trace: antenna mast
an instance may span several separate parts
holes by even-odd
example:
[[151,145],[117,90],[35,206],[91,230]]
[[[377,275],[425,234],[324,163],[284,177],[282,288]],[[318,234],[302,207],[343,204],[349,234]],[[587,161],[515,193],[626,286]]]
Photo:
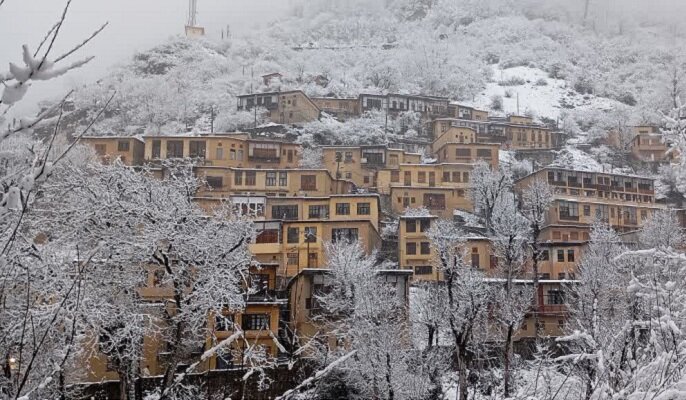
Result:
[[196,25],[197,7],[197,0],[189,0],[189,7],[188,20],[187,25],[193,27],[197,26]]
[[185,32],[187,37],[199,37],[205,35],[205,31],[204,27],[197,26],[197,0],[189,0],[188,19],[185,28]]

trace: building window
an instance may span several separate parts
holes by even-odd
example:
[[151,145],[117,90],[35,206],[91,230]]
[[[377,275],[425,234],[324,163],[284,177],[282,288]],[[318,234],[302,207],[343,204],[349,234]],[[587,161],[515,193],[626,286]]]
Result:
[[429,230],[431,223],[430,219],[420,219],[420,232],[426,232]]
[[406,245],[406,254],[409,255],[415,255],[416,253],[416,243],[412,242],[407,242]]
[[563,305],[564,303],[564,294],[562,291],[558,290],[548,290],[548,304],[553,305]]
[[272,218],[276,220],[297,220],[299,215],[298,210],[298,205],[276,205],[272,207]]
[[309,211],[308,215],[310,219],[328,219],[329,217],[329,206],[327,205],[310,205],[309,207]]
[[223,178],[221,177],[210,176],[206,176],[205,179],[209,187],[215,189],[219,189],[223,187]]
[[432,273],[432,266],[428,265],[429,266],[415,266],[415,274],[418,275],[428,275]]
[[418,183],[426,183],[426,172],[420,171],[422,172],[418,172]]
[[352,162],[353,160],[353,153],[351,152],[345,152],[345,157],[344,161],[347,162]]
[[584,205],[583,208],[584,216],[588,216],[587,217],[591,215],[591,209],[590,205]]
[[155,159],[159,159],[161,156],[161,141],[159,140],[153,140],[152,143],[152,158]]
[[423,195],[423,205],[429,209],[436,210],[444,210],[446,206],[445,201],[445,194],[435,194],[427,193]]
[[245,331],[253,330],[270,329],[270,318],[269,314],[242,314],[242,329]]
[[316,175],[302,175],[301,178],[301,190],[310,191],[317,190],[316,179]]
[[336,206],[336,215],[350,215],[350,204],[348,203],[337,203]]
[[474,247],[473,249],[472,247],[471,260],[471,264],[473,268],[480,268],[480,257],[478,252],[478,248]]
[[559,262],[563,262],[565,261],[564,254],[564,250],[560,249],[558,250],[557,251],[557,261]]
[[283,187],[286,186],[287,186],[287,172],[279,172],[279,186]]
[[[107,152],[105,144],[95,144],[95,150],[96,154],[102,156],[106,155]],[[155,157],[154,154],[153,157]],[[159,156],[160,155],[156,156],[159,157]]]
[[316,243],[317,239],[317,228],[315,227],[306,227],[304,232],[305,238],[305,243]]
[[358,240],[358,228],[333,228],[332,231],[332,242],[336,242],[342,240],[348,241],[349,242],[353,242]]
[[246,183],[245,181],[246,186],[255,186],[256,184],[256,171],[246,171],[245,176],[246,174]]
[[289,227],[287,230],[287,243],[292,244],[296,244],[300,242],[299,237],[299,231],[300,231],[298,227]]
[[242,185],[243,183],[243,172],[241,171],[234,171],[234,184],[237,185]]
[[229,154],[229,159],[232,160],[236,160],[236,151],[234,149],[230,149]]
[[276,186],[276,179],[277,174],[276,172],[270,171],[271,172],[266,172],[266,178],[265,182],[266,186]]
[[490,158],[492,157],[492,153],[491,149],[477,149],[477,157]]
[[167,158],[183,158],[183,141],[177,140],[167,140],[166,144],[167,150]]
[[391,181],[392,183],[396,183],[400,182],[400,175],[399,171],[391,171]]
[[469,182],[469,172],[463,172],[463,177],[462,182]]
[[457,148],[455,152],[456,157],[459,158],[471,158],[471,149],[467,148]]
[[567,252],[567,261],[570,262],[574,262],[575,260],[575,252],[573,249],[569,249]]
[[130,148],[130,142],[127,140],[123,140],[118,141],[118,151],[123,152],[128,152]]
[[242,161],[243,160],[243,156],[244,152],[243,150],[238,150],[237,153],[237,157],[236,157],[238,161]]
[[299,263],[299,254],[297,253],[287,253],[287,264],[290,265],[298,265]]
[[345,179],[349,179],[348,180],[352,179],[352,173],[350,172],[346,172],[345,175]]
[[559,208],[559,213],[560,219],[567,220],[578,220],[579,215],[578,204],[574,202],[560,201]]
[[549,259],[549,250],[541,250],[539,254],[539,260],[542,261],[548,261]]
[[[259,232],[256,237],[255,242],[259,244],[262,243],[279,243],[279,230],[275,229],[266,229]],[[247,210],[244,214],[245,215],[247,214]]]
[[191,140],[189,143],[189,156],[191,157],[204,158],[206,155],[206,145],[205,141],[201,141]]
[[217,149],[216,147],[216,152],[215,156],[216,160],[223,160],[224,158],[224,153],[223,148],[219,147]]
[[357,206],[357,214],[360,215],[370,215],[370,203],[358,203]]
[[406,221],[406,232],[410,233],[414,233],[417,232],[416,224],[417,220],[413,219],[409,219],[407,220]]
[[428,242],[421,242],[420,245],[420,252],[422,255],[426,255],[430,254],[430,243]]
[[233,330],[234,322],[234,315],[215,315],[215,331],[226,332],[224,331],[229,331]]
[[365,184],[369,184],[370,180],[368,175],[367,177],[366,174],[363,178],[363,183]]

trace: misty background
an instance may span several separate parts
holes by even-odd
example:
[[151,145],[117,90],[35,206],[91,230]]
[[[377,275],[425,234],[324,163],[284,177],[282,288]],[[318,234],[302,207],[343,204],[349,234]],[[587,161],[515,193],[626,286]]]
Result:
[[[79,57],[96,56],[88,65],[57,80],[37,84],[13,112],[17,115],[35,111],[38,101],[62,94],[73,87],[92,82],[104,76],[112,65],[128,61],[135,52],[145,50],[162,42],[171,36],[183,35],[188,13],[188,0],[73,0],[65,23],[55,44],[52,54],[60,54],[83,40],[104,23],[109,21],[109,26],[94,40],[70,59],[75,60]],[[0,9],[0,69],[5,70],[10,62],[21,64],[21,45],[28,44],[31,49],[35,49],[49,29],[58,20],[67,0],[6,0]],[[209,38],[220,38],[222,29],[229,25],[232,35],[237,36],[258,30],[275,18],[288,12],[292,0],[199,0],[197,22],[205,28]]]

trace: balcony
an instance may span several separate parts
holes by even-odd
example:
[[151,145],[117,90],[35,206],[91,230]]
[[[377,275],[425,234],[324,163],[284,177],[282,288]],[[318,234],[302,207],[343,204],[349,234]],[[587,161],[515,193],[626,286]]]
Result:
[[280,161],[280,157],[277,155],[259,155],[255,154],[257,155],[248,156],[248,160],[254,162],[267,163],[271,163],[278,164]]
[[568,308],[564,301],[564,297],[561,293],[559,294],[547,295],[539,296],[539,300],[542,304],[533,304],[531,311],[533,313],[545,314],[554,315],[565,314],[568,312]]

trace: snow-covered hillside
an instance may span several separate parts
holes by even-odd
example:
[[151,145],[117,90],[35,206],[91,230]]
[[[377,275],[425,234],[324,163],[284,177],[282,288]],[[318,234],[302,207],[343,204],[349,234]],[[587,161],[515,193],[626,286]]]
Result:
[[[119,91],[112,111],[95,129],[102,134],[164,133],[209,129],[209,116],[214,113],[216,130],[233,130],[252,119],[236,110],[236,95],[254,91],[300,89],[313,96],[355,97],[362,92],[395,92],[442,96],[488,108],[494,95],[503,96],[503,113],[516,112],[519,93],[519,112],[555,119],[569,113],[576,122],[568,128],[575,134],[583,134],[609,110],[619,107],[633,109],[629,114],[654,122],[659,119],[655,110],[668,111],[671,103],[670,86],[675,75],[678,79],[673,89],[684,90],[683,40],[673,40],[674,32],[661,25],[647,23],[628,27],[617,33],[610,24],[599,30],[586,29],[565,7],[555,8],[544,7],[535,0],[444,1],[399,0],[375,1],[312,0],[257,33],[246,32],[229,40],[173,38],[168,42],[135,56],[133,60],[115,69],[111,75],[79,91],[75,96],[78,108],[95,109],[115,90]],[[279,71],[284,77],[276,87],[264,87],[260,75]],[[587,111],[593,116],[579,115]]]
[[[581,94],[575,91],[567,80],[551,78],[548,73],[540,69],[526,66],[521,66],[509,68],[501,68],[497,66],[492,66],[493,72],[491,81],[486,84],[486,88],[470,101],[461,102],[481,109],[491,109],[494,97],[502,98],[502,107],[501,114],[520,114],[532,115],[536,117],[557,120],[562,112],[572,110],[582,111],[587,110],[609,111],[616,107],[621,107],[622,103],[614,100],[589,94]],[[497,110],[494,114],[498,114]]]

